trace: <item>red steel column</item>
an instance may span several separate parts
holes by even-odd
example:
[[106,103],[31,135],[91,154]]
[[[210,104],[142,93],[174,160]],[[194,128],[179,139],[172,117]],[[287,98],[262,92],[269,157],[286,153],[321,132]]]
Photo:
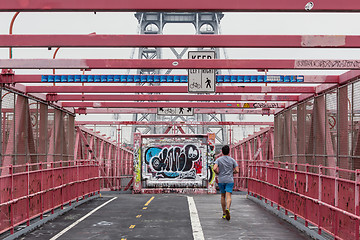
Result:
[[305,152],[306,154],[306,130],[305,132],[306,124],[306,103],[300,103],[297,107],[297,156],[297,163],[303,164],[306,163]]
[[[27,132],[26,130],[30,120],[26,121],[26,115],[29,119],[28,99],[22,96],[18,95],[16,101],[14,111],[13,125],[11,128],[6,149],[4,158],[2,166],[19,165],[24,165],[26,162],[26,156],[21,156],[21,154],[27,153],[27,144],[24,142],[29,139],[27,139],[28,130]],[[5,175],[9,174],[9,168],[5,168],[1,171],[1,175]],[[23,171],[24,169],[17,168],[16,171]],[[13,155],[15,154],[20,154],[19,156]]]
[[48,105],[40,103],[40,119],[38,125],[39,123],[39,137],[38,148],[39,162],[46,162],[47,157],[48,143]]
[[[338,112],[338,125],[337,123],[338,129],[338,164],[337,164],[340,168],[347,169],[351,169],[349,154],[349,134],[348,130],[349,126],[348,113],[349,115],[348,98],[348,88],[349,87],[345,86],[338,89],[338,106],[337,104]],[[350,177],[348,173],[340,172],[340,177],[346,177],[346,178]]]
[[74,160],[75,158],[75,156],[73,154],[72,148],[73,150],[75,146],[74,139],[75,141],[75,117],[69,114],[68,117],[68,134],[67,138],[68,144],[67,148],[68,156],[67,160]]

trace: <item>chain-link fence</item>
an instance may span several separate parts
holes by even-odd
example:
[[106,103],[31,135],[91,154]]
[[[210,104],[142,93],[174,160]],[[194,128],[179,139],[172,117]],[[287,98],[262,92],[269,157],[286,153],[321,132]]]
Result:
[[[275,161],[313,165],[317,166],[320,165],[332,168],[338,167],[343,169],[354,170],[360,167],[360,134],[359,130],[360,110],[360,81],[356,81],[331,90],[311,98],[299,103],[294,106],[279,113],[275,117],[275,132],[274,137],[275,143],[274,147],[275,157]],[[354,179],[353,174],[349,174],[343,173],[341,177]],[[336,171],[329,169],[325,174],[333,176]],[[315,168],[309,171],[317,172]]]
[[[1,139],[1,145],[0,166],[4,167],[12,165],[17,165],[16,172],[20,172],[25,171],[25,165],[29,163],[34,164],[33,166],[39,166],[33,163],[66,161],[73,160],[73,153],[75,136],[74,125],[74,116],[70,113],[50,105],[34,98],[18,93],[10,89],[4,87],[0,89],[1,93],[1,125],[0,129]],[[7,174],[4,169],[0,175]]]

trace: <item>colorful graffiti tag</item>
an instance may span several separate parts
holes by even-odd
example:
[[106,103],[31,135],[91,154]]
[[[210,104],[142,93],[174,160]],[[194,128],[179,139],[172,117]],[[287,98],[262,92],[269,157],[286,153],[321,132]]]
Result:
[[211,133],[209,134],[208,135],[208,148],[207,155],[208,153],[207,159],[208,159],[207,163],[208,175],[208,193],[216,193],[215,182],[215,173],[213,169],[213,167],[215,160],[215,133]]
[[139,133],[135,133],[134,136],[134,181],[133,190],[137,192],[139,192],[141,189],[141,147],[140,143],[141,139],[141,135]]
[[161,146],[151,147],[146,150],[145,155],[145,163],[147,167],[148,173],[151,173],[154,178],[181,179],[195,179],[197,174],[202,173],[202,157],[201,152],[197,145],[189,144],[182,146]]

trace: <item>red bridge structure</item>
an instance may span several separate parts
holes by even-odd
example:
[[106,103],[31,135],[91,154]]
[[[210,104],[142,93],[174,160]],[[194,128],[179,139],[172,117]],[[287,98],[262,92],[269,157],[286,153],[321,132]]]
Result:
[[[55,59],[58,48],[140,48],[144,50],[166,48],[224,48],[323,49],[359,49],[360,35],[231,35],[209,34],[182,35],[144,34],[133,35],[89,34],[12,34],[12,27],[17,16],[27,12],[127,12],[150,13],[166,22],[164,13],[189,14],[200,18],[191,22],[203,21],[201,13],[208,13],[217,18],[221,12],[239,12],[338,13],[348,14],[360,11],[360,1],[319,0],[314,2],[294,0],[213,1],[117,0],[100,1],[38,0],[7,0],[0,3],[0,12],[15,12],[9,34],[0,34],[0,48],[10,48],[9,58],[0,58],[1,75],[0,160],[0,238],[13,239],[24,235],[26,239],[43,238],[46,231],[48,239],[113,239],[166,239],[170,238],[189,239],[249,239],[267,237],[278,239],[305,239],[310,236],[319,239],[359,239],[360,223],[359,193],[360,189],[360,59],[324,59],[318,56],[308,59],[180,59],[185,53],[177,54],[177,59],[80,59]],[[223,143],[230,145],[230,154],[239,164],[240,172],[235,175],[232,214],[232,221],[226,222],[220,218],[221,212],[217,190],[217,179],[212,167]],[[162,69],[197,69],[215,72],[216,93],[188,93],[189,75],[159,74]],[[52,58],[13,58],[13,50],[19,48],[57,48]],[[329,73],[324,70],[345,70],[341,75],[270,75],[271,70],[315,70]],[[222,75],[220,70],[258,70],[258,75]],[[240,115],[253,116],[251,121],[232,120],[223,122],[216,115]],[[138,114],[144,116],[139,120],[110,119],[113,114],[121,116]],[[240,128],[253,130],[250,135],[243,138],[237,137]],[[141,70],[140,74],[123,74],[120,70]],[[91,74],[96,69],[107,70],[111,74]],[[210,116],[205,122],[191,117],[202,115]],[[41,74],[29,74],[26,70],[40,69]],[[280,219],[284,219],[302,231],[298,232]],[[177,116],[177,118],[149,118],[155,116]],[[226,134],[225,139],[218,136],[220,131]],[[73,69],[80,70],[82,74],[73,74]],[[49,227],[48,220],[53,220],[54,227]],[[107,129],[112,129],[112,136],[108,136]],[[141,127],[150,131],[140,131]]]

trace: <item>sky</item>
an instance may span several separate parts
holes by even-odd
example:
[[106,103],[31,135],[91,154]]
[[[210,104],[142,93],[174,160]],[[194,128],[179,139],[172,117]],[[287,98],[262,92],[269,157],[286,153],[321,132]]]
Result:
[[[221,34],[228,35],[360,35],[358,24],[360,17],[360,13],[315,13],[307,12],[305,13],[226,13],[221,21]],[[111,13],[99,12],[95,14],[87,12],[88,13],[20,13],[15,22],[12,34],[87,34],[95,32],[99,34],[137,34],[138,22],[133,13]],[[360,49],[262,49],[248,48],[246,49],[226,49],[229,59],[359,59]],[[112,49],[88,48],[84,49],[72,48],[61,48],[56,58],[114,58],[125,59],[130,58],[133,49],[127,48],[116,48]],[[22,49],[13,49],[13,58],[52,58],[55,49],[39,48]],[[326,75],[338,75],[346,71],[302,70],[270,70],[268,74]],[[164,34],[194,34],[195,30],[191,24],[167,24],[164,30]],[[0,13],[0,34],[8,34],[10,22],[14,13]],[[16,74],[51,74],[53,70],[16,70]],[[127,70],[93,70],[88,74],[107,74],[111,73],[126,74]],[[232,74],[261,74],[254,70],[232,70]],[[79,74],[79,70],[57,70],[56,74]],[[0,60],[9,58],[8,49],[0,49]],[[77,117],[77,120],[89,120],[90,115]],[[169,50],[165,49],[165,58],[173,58],[173,55],[168,54]],[[268,121],[268,119],[256,116],[258,121]],[[254,116],[249,116],[244,119],[251,122]],[[94,118],[109,118],[109,116],[97,116]],[[129,116],[124,116],[124,120],[131,120]],[[226,120],[237,120],[232,116]],[[172,72],[182,74],[187,72]],[[242,133],[242,137],[248,134]],[[224,70],[224,74],[229,73]],[[136,59],[137,51],[134,56]]]

